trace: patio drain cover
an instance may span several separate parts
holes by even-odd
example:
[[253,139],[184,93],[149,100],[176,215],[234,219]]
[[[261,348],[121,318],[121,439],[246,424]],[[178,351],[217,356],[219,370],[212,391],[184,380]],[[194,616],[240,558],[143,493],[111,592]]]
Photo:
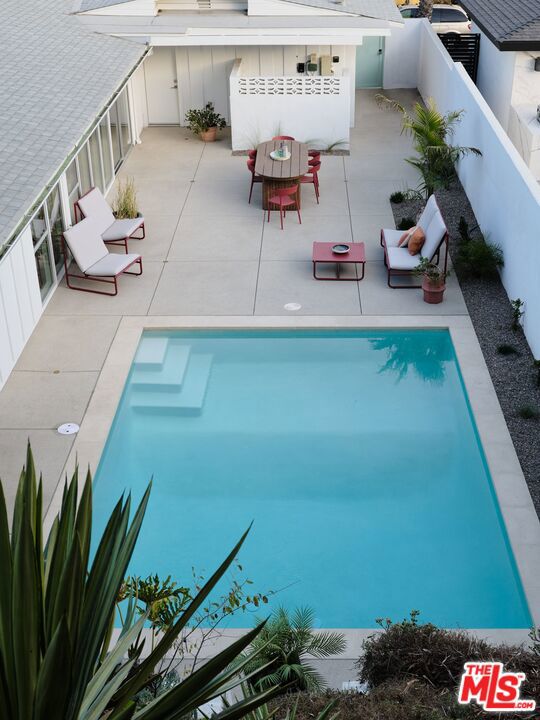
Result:
[[76,434],[79,430],[79,425],[75,423],[64,423],[57,428],[57,432],[62,435],[67,435]]
[[302,306],[301,304],[292,302],[293,303],[288,303],[284,305],[284,309],[288,311],[296,311],[300,310]]

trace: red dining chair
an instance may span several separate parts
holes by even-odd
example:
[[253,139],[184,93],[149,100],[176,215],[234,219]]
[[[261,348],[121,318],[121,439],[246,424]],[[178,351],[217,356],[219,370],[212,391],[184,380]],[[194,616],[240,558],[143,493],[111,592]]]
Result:
[[320,158],[321,153],[319,150],[311,149],[313,150],[308,150],[308,156],[312,158],[316,158],[316,159]]
[[248,155],[250,159],[256,159],[257,155],[257,150],[255,149],[252,149],[248,150]]
[[250,158],[247,162],[247,167],[251,174],[251,181],[250,188],[248,204],[251,202],[253,187],[255,183],[263,183],[263,178],[255,173],[255,159]]
[[321,163],[319,162],[313,165],[310,163],[309,169],[307,174],[302,177],[300,182],[304,184],[313,184],[314,186],[317,203],[319,203],[319,187],[318,172],[321,167]]
[[279,140],[288,141],[295,141],[295,138],[291,136],[283,135],[279,135],[281,136],[276,136],[271,139],[274,141],[281,141]]
[[311,167],[312,167],[318,164],[322,164],[322,160],[321,162],[320,158],[313,158],[308,161],[308,165]]
[[268,223],[270,220],[270,214],[271,210],[270,205],[277,205],[279,210],[281,228],[283,231],[283,219],[287,209],[296,204],[296,208],[298,216],[299,222],[301,225],[301,217],[298,205],[299,197],[299,186],[290,186],[292,187],[276,188],[275,192],[276,194],[268,198]]

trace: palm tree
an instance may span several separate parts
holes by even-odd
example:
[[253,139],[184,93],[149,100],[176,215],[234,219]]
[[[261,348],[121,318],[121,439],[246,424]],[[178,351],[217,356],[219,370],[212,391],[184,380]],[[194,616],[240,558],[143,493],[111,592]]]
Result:
[[430,98],[426,105],[419,102],[415,103],[412,113],[408,112],[403,105],[382,95],[378,95],[377,100],[380,104],[388,106],[402,114],[402,131],[412,136],[414,149],[418,153],[417,157],[404,159],[417,169],[421,176],[421,182],[418,189],[424,194],[426,199],[438,189],[448,188],[456,176],[455,165],[462,158],[470,154],[481,156],[481,151],[474,147],[453,146],[449,141],[454,134],[456,125],[461,121],[464,110],[454,111],[442,114],[438,109],[434,100]]
[[419,12],[419,16],[431,19],[433,7],[433,0],[419,0],[419,7],[418,5]]
[[245,668],[246,673],[253,673],[250,684],[259,691],[279,684],[284,692],[302,691],[317,692],[325,688],[325,682],[322,677],[308,661],[306,657],[323,658],[340,654],[345,650],[346,642],[343,634],[331,632],[314,632],[313,627],[315,616],[313,609],[302,607],[294,610],[291,615],[283,608],[276,609],[261,632],[252,642],[249,649],[254,655]]

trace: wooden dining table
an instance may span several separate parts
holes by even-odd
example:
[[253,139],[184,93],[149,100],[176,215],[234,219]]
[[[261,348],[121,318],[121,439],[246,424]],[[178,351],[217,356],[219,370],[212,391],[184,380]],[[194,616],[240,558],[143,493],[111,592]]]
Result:
[[286,160],[275,160],[270,157],[270,152],[279,149],[282,141],[278,140],[272,140],[260,144],[257,148],[257,153],[255,165],[255,173],[263,177],[262,187],[263,209],[273,209],[274,205],[269,208],[269,200],[278,188],[297,186],[296,204],[286,209],[290,210],[300,209],[301,199],[301,186],[300,179],[309,171],[308,145],[297,141],[285,141],[290,151],[290,158]]

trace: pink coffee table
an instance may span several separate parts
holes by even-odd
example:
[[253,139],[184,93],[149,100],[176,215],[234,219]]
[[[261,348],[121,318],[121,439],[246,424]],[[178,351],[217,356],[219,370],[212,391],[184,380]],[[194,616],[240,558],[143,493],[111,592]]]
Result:
[[[365,247],[363,242],[353,243],[345,243],[350,245],[350,250],[345,254],[337,254],[332,251],[332,247],[340,243],[334,242],[314,242],[312,259],[313,265],[313,275],[316,280],[328,280],[359,281],[364,278],[365,264]],[[359,264],[362,266],[361,275],[357,277],[348,277],[344,278],[340,277],[340,264]],[[317,275],[317,263],[336,263],[336,277],[321,277]]]

